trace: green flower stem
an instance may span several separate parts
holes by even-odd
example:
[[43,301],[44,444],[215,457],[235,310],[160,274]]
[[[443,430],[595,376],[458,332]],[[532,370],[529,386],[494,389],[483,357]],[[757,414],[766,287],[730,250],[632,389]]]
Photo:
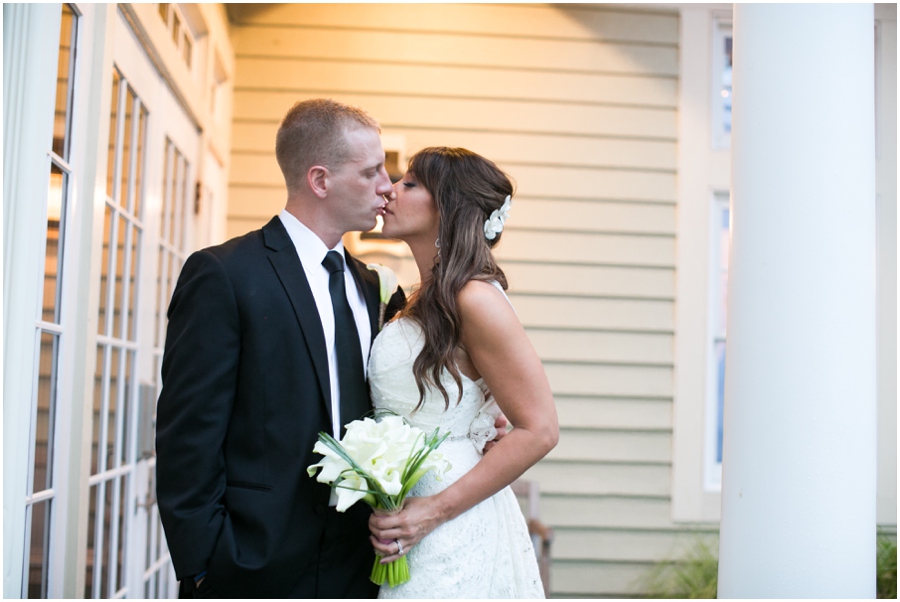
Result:
[[410,577],[409,567],[406,556],[400,558],[387,564],[382,564],[380,556],[376,555],[370,579],[374,583],[378,585],[383,585],[386,581],[390,587],[395,587],[409,581]]

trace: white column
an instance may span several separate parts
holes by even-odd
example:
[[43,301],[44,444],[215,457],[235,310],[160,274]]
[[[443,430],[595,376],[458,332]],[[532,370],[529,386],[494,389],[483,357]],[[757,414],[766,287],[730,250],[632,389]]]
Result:
[[719,597],[829,597],[872,598],[875,594],[875,247],[873,5],[734,5],[734,101],[732,149],[732,240],[730,266],[719,589]]

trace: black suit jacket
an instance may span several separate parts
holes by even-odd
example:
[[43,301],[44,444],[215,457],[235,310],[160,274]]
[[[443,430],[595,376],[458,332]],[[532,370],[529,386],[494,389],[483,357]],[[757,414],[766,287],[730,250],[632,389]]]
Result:
[[[276,216],[262,229],[192,254],[185,263],[172,298],[162,372],[163,386],[157,409],[157,486],[159,509],[178,579],[207,571],[207,586],[224,597],[367,597],[376,593],[367,579],[374,556],[368,540],[368,507],[359,503],[342,515],[328,507],[330,489],[307,475],[306,468],[321,458],[312,452],[319,431],[331,432],[331,401],[324,331],[301,262],[281,221]],[[374,337],[378,331],[379,282],[376,274],[348,255],[347,264],[366,299]],[[406,302],[399,288],[386,311],[388,318]]]

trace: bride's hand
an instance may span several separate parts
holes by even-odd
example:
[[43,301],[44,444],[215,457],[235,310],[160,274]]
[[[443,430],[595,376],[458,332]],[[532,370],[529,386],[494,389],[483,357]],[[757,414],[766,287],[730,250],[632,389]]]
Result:
[[500,441],[502,437],[507,435],[508,418],[501,412],[496,418],[494,426],[497,432],[495,438],[485,444],[483,451],[483,453],[486,453]]
[[399,550],[402,545],[403,556],[427,535],[446,520],[442,516],[436,496],[429,497],[411,497],[406,499],[403,510],[395,515],[381,515],[374,513],[370,516],[369,527],[372,534],[370,539],[376,552],[382,556],[381,564],[394,561],[401,557]]

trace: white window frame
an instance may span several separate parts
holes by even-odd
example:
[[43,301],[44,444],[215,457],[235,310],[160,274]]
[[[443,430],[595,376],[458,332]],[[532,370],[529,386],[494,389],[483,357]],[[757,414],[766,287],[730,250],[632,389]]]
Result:
[[712,127],[715,37],[718,22],[731,22],[731,5],[714,4],[710,5],[684,5],[680,12],[680,25],[678,190],[676,287],[675,354],[676,363],[673,412],[672,521],[678,523],[705,523],[718,522],[721,510],[721,493],[708,485],[704,463],[708,440],[707,410],[710,391],[710,342],[712,338],[710,316],[710,229],[713,194],[730,189],[730,149],[714,149]]

